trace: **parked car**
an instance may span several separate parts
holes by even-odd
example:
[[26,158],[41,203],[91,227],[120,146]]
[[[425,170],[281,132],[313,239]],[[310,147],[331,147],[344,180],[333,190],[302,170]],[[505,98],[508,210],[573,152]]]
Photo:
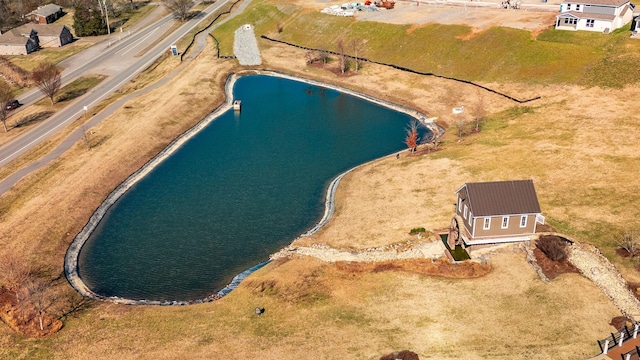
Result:
[[18,100],[14,99],[9,101],[5,104],[5,109],[8,110],[12,110],[17,108],[21,105]]

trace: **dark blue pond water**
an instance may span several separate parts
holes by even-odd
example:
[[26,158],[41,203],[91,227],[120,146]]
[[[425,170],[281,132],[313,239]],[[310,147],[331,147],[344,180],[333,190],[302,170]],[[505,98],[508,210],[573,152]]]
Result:
[[278,250],[315,224],[323,215],[325,188],[334,177],[352,167],[404,148],[405,130],[411,117],[335,91],[294,81],[265,76],[251,76],[238,79],[234,91],[235,97],[242,100],[242,113],[229,111],[213,122],[127,192],[110,210],[80,253],[79,264],[80,275],[87,285],[98,294],[136,299],[163,300],[190,300],[204,298],[225,286],[235,274],[268,259],[268,255]]

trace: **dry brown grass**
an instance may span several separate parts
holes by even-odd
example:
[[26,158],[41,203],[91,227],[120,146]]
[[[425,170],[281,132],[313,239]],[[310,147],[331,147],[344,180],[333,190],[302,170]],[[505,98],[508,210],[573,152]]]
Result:
[[[77,359],[136,358],[140,359],[179,358],[207,359],[221,357],[279,359],[302,353],[317,359],[371,359],[396,350],[409,349],[425,358],[570,359],[586,357],[598,351],[594,340],[609,332],[609,320],[620,313],[594,285],[577,274],[564,274],[549,284],[541,283],[520,252],[503,251],[491,255],[492,272],[476,279],[446,279],[403,271],[344,271],[338,266],[307,258],[273,263],[257,272],[230,295],[214,303],[185,307],[130,307],[99,303],[66,319],[65,329],[50,339],[30,341],[14,335],[7,327],[0,327],[0,358],[54,358]],[[480,133],[458,142],[448,134],[441,150],[431,155],[381,159],[358,170],[346,178],[338,190],[338,214],[323,231],[300,243],[325,243],[335,247],[362,248],[400,242],[409,238],[408,231],[418,225],[430,229],[446,227],[453,212],[454,191],[465,181],[534,178],[544,213],[557,228],[602,246],[607,244],[601,230],[629,224],[636,216],[634,179],[640,170],[635,149],[640,126],[624,106],[638,96],[639,88],[618,91],[570,87],[536,87],[505,84],[496,87],[518,96],[543,95],[543,100],[530,104],[533,110],[518,108],[503,98],[487,94],[486,102],[492,117]],[[186,68],[180,77],[158,90],[137,98],[94,129],[105,141],[90,151],[79,143],[50,166],[19,183],[1,202],[5,202],[0,225],[0,253],[9,247],[31,256],[32,262],[48,266],[59,274],[66,246],[110,190],[180,133],[194,124],[221,100],[221,85],[227,73],[235,68],[232,61],[214,61],[210,48]],[[368,65],[360,75],[343,79],[319,69],[304,66],[304,52],[262,43],[264,66],[336,83],[401,103],[435,116],[449,112],[440,100],[450,86],[447,81],[416,76]],[[252,313],[256,305],[267,309],[261,318]]]

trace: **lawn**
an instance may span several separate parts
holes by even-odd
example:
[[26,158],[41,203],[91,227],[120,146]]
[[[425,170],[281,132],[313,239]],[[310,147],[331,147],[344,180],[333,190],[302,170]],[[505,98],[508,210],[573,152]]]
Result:
[[[255,1],[244,13],[213,31],[221,44],[221,54],[232,54],[232,32],[241,25],[247,23],[253,24],[257,35],[265,35],[306,47],[336,51],[338,37],[346,41],[356,40],[365,42],[363,56],[379,62],[396,64],[416,70],[472,81],[487,82],[512,82],[533,84],[576,83],[586,86],[602,86],[619,88],[637,82],[640,77],[640,69],[634,65],[640,61],[640,43],[629,38],[627,32],[623,29],[608,35],[583,32],[572,32],[549,29],[532,39],[530,32],[511,28],[495,27],[470,37],[471,27],[459,25],[428,24],[409,31],[410,26],[372,22],[325,15],[318,12],[270,1]],[[353,53],[347,45],[346,52]]]

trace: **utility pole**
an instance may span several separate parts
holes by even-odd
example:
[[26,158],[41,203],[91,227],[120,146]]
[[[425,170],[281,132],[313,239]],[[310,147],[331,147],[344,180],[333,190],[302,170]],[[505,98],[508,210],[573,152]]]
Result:
[[[107,28],[109,36],[110,34],[110,29],[108,15],[108,10],[106,4],[106,0],[102,0],[101,6],[101,10],[102,12],[102,7],[104,7],[104,12],[106,20]],[[100,5],[100,0],[98,0],[98,1]]]

